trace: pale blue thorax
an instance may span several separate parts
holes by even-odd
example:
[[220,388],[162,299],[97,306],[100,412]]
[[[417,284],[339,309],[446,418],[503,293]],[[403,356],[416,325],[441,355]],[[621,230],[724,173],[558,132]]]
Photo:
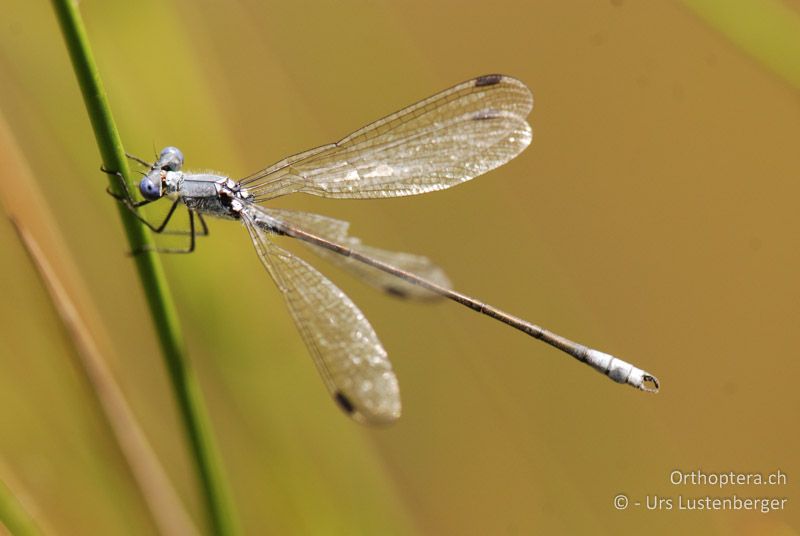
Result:
[[191,210],[221,218],[238,219],[243,206],[252,201],[253,196],[237,182],[225,176],[211,173],[185,173],[181,171],[160,171],[160,177],[164,196],[174,200],[179,199]]

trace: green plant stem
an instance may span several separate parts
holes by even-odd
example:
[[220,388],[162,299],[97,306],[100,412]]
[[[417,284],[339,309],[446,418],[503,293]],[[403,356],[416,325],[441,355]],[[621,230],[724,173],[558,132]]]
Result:
[[[161,347],[184,427],[211,528],[214,534],[225,536],[235,534],[234,516],[211,435],[210,423],[203,404],[200,388],[187,358],[174,305],[168,290],[163,270],[156,254],[151,251],[134,256]],[[52,0],[79,84],[105,168],[119,171],[129,181],[129,171],[125,155],[90,48],[77,5],[73,0]],[[149,231],[120,203],[119,212],[132,250],[147,249],[152,243]],[[119,190],[119,182],[110,176],[111,189]]]
[[43,534],[33,519],[9,488],[0,480],[0,526],[4,526],[15,536],[39,536]]

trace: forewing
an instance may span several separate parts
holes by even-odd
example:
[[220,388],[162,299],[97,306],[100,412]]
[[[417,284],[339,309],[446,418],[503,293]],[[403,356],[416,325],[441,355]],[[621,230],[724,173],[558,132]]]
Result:
[[262,262],[281,291],[291,314],[306,344],[328,389],[337,403],[358,421],[370,424],[388,423],[397,419],[402,411],[397,380],[385,351],[365,316],[349,298],[329,280],[308,264],[272,243],[267,234],[243,211],[242,217]]
[[407,196],[448,188],[498,167],[516,156],[530,144],[532,132],[526,118],[534,104],[530,90],[520,81],[504,75],[486,75],[460,84],[364,127],[336,143],[297,154],[241,181],[259,202],[297,191],[332,198],[373,198]]
[[[274,218],[291,226],[308,232],[324,239],[344,246],[407,272],[411,273],[445,288],[450,288],[451,284],[444,271],[427,257],[401,252],[393,252],[365,245],[357,238],[348,235],[349,223],[317,214],[290,210],[257,207],[262,211]],[[349,257],[344,256],[324,248],[300,241],[316,254],[351,273],[368,284],[396,296],[414,299],[434,299],[439,297],[437,294]]]

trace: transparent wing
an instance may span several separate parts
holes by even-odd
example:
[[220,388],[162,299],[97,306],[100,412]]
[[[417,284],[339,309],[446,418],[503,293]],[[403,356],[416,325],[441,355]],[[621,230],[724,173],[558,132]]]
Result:
[[308,348],[327,387],[337,403],[356,420],[369,424],[389,423],[397,419],[401,412],[398,383],[386,353],[369,322],[353,302],[329,280],[305,262],[272,243],[265,232],[259,228],[253,219],[243,212],[242,219],[249,232],[261,260],[282,293],[292,316]]
[[364,127],[336,143],[307,151],[281,161],[242,180],[243,184],[260,202],[297,191],[331,198],[373,198],[407,196],[448,188],[498,167],[516,156],[530,144],[532,132],[526,118],[532,108],[533,100],[530,90],[520,81],[504,75],[486,75],[460,84]]
[[[443,270],[426,257],[400,252],[387,251],[362,244],[359,239],[348,235],[349,223],[317,214],[288,210],[268,208],[258,206],[259,210],[288,225],[311,233],[327,240],[355,250],[400,269],[414,274],[443,287],[450,288],[451,284]],[[358,261],[323,248],[301,241],[319,256],[348,271],[372,286],[396,296],[414,299],[435,299],[441,297],[430,291]]]

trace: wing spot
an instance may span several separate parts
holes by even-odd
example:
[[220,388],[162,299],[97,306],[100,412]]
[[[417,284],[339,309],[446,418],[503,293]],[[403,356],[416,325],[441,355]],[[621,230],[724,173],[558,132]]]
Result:
[[498,74],[492,74],[479,77],[475,80],[475,87],[479,87],[495,85],[499,83],[502,80],[503,76]]
[[384,287],[385,292],[391,295],[396,297],[405,298],[409,297],[409,293],[400,288],[391,286]]
[[352,415],[355,411],[355,407],[348,397],[341,392],[342,391],[337,391],[334,396],[336,402],[347,414]]

